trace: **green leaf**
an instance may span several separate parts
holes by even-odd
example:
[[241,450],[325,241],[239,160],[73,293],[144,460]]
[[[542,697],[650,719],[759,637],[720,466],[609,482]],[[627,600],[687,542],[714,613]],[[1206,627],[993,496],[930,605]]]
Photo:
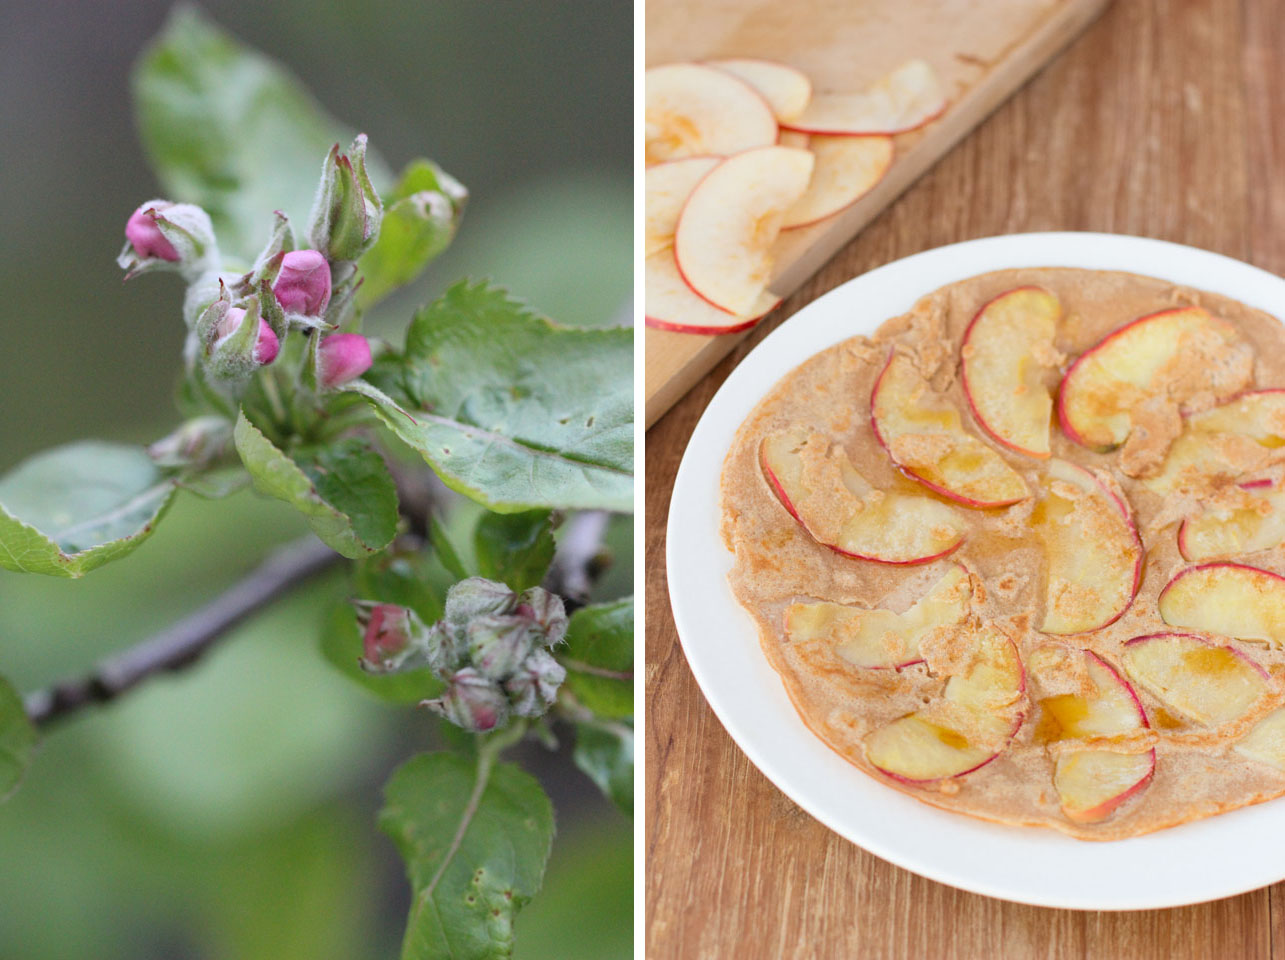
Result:
[[338,553],[353,560],[384,549],[395,536],[398,519],[398,504],[395,486],[381,457],[367,442],[354,438],[304,453],[293,460],[271,443],[241,412],[234,431],[234,442],[257,492],[288,502],[303,514],[315,534]]
[[358,662],[362,652],[362,637],[352,605],[345,603],[335,607],[326,619],[320,638],[320,648],[324,658],[340,672],[379,699],[396,704],[408,705],[439,696],[443,684],[426,668],[392,674],[371,674],[362,669]]
[[542,510],[512,514],[485,513],[480,519],[474,533],[474,540],[480,575],[488,579],[502,581],[517,593],[540,584],[548,570],[554,555],[555,545],[551,512]]
[[633,810],[633,769],[634,737],[632,727],[622,722],[606,723],[577,723],[577,740],[573,755],[576,765],[597,784],[601,791],[624,812],[632,817]]
[[430,515],[428,520],[429,536],[432,545],[440,561],[446,569],[454,575],[457,580],[467,579],[470,575],[459,556],[447,532],[435,515]]
[[133,551],[149,537],[172,501],[176,488],[141,447],[86,441],[51,449],[26,460],[0,480],[0,568],[74,578]]
[[428,264],[448,247],[456,233],[468,195],[463,186],[430,161],[418,158],[406,168],[392,194],[385,198],[385,208],[380,234],[375,246],[360,259],[358,266],[365,280],[357,292],[358,305],[366,310],[396,288],[412,282]]
[[178,486],[204,499],[214,500],[223,499],[249,486],[250,478],[243,466],[239,464],[235,466],[217,468],[180,477],[176,481]]
[[584,330],[559,327],[510,300],[501,289],[461,281],[436,302],[419,310],[411,325],[404,354],[383,358],[369,376],[404,409],[376,400],[371,401],[384,423],[428,462],[449,487],[500,513],[541,508],[600,508],[627,512],[632,509],[633,473],[632,331],[626,329]]
[[357,562],[353,567],[353,593],[356,598],[397,604],[414,610],[426,624],[432,624],[444,616],[444,597],[457,578],[442,564],[439,556],[428,550],[411,551],[399,549],[396,544],[393,548]]
[[[327,116],[296,78],[271,59],[234,39],[190,5],[179,5],[134,69],[132,83],[141,137],[148,156],[169,199],[199,203],[210,214],[224,250],[250,260],[271,234],[274,209],[284,210],[299,224],[308,215],[327,151],[336,142],[348,143],[354,132]],[[376,183],[388,183],[392,178],[375,157],[366,159]]]
[[31,760],[38,738],[36,730],[27,717],[21,697],[5,679],[0,676],[0,801],[6,799],[18,786]]
[[633,715],[633,676],[634,654],[633,631],[634,613],[633,598],[628,598],[614,602],[584,607],[572,614],[568,625],[567,644],[557,651],[558,658],[568,671],[566,686],[583,706],[602,717],[627,717]]
[[450,754],[424,754],[410,760],[394,773],[385,790],[386,803],[380,817],[380,827],[391,836],[406,862],[414,895],[401,955],[402,960],[498,960],[512,956],[514,915],[540,888],[554,833],[553,808],[536,780],[512,764],[490,765],[490,755],[483,751],[476,763]]

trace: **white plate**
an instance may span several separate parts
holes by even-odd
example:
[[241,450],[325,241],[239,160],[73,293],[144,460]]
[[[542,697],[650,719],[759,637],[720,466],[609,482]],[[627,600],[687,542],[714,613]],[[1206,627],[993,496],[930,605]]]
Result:
[[934,808],[884,785],[843,760],[804,726],[758,646],[756,628],[726,586],[732,559],[719,538],[719,479],[723,460],[738,426],[778,379],[813,354],[851,335],[872,333],[884,320],[906,312],[919,297],[952,282],[996,269],[1051,266],[1124,270],[1223,294],[1278,316],[1285,316],[1285,281],[1257,268],[1207,251],[1149,239],[1086,233],[1042,233],[980,239],[932,250],[882,266],[833,290],[786,321],[741,362],[710,403],[692,435],[677,476],[668,519],[667,565],[669,590],[677,628],[693,674],[719,719],[750,760],[793,801],[834,831],[876,855],[925,877],[980,894],[1041,906],[1102,910],[1161,908],[1200,902],[1241,893],[1285,878],[1285,798],[1141,837],[1109,843],[1080,842],[1049,829],[1004,827]]

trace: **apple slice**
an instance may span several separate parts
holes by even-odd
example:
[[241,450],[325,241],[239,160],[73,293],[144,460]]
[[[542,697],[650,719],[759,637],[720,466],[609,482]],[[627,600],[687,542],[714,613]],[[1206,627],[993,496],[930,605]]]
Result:
[[1219,646],[1194,635],[1174,633],[1159,633],[1132,638],[1124,644],[1123,666],[1131,678],[1172,710],[1198,723],[1215,726],[1240,718],[1270,689],[1267,671],[1242,652],[1228,646]]
[[1233,747],[1236,751],[1247,758],[1285,770],[1285,707],[1271,712],[1256,724],[1245,737]]
[[964,429],[959,412],[952,404],[935,394],[909,358],[893,353],[876,381],[871,395],[871,423],[876,437],[902,472],[942,495],[971,507],[984,508],[1010,505],[1030,495],[1025,481],[1000,455]]
[[899,718],[869,734],[865,739],[866,759],[888,777],[914,784],[961,776],[982,767],[1001,753],[1020,726],[1022,718],[1019,706],[1025,687],[1025,676],[1013,641],[990,627],[980,627],[975,634],[974,656],[964,670],[951,676],[941,697],[924,709]]
[[1039,630],[1053,634],[1073,634],[1099,629],[1113,623],[1128,609],[1140,585],[1144,552],[1137,530],[1126,505],[1087,470],[1063,460],[1052,459],[1044,479],[1042,495],[1031,514],[1031,525],[1044,543],[1047,562],[1044,618]]
[[1271,549],[1285,541],[1285,490],[1268,478],[1239,484],[1229,495],[1229,499],[1184,520],[1179,528],[1178,543],[1182,556],[1189,561],[1209,560]]
[[808,105],[812,95],[812,83],[806,75],[797,69],[774,61],[750,58],[734,58],[708,61],[708,65],[731,73],[749,85],[767,101],[778,121],[790,120],[800,115]]
[[676,63],[649,69],[644,74],[645,100],[645,157],[648,164],[692,156],[733,154],[748,149],[775,143],[778,131],[776,119],[769,104],[753,87],[724,70],[693,63]]
[[1172,578],[1158,596],[1158,611],[1168,625],[1190,628],[1243,640],[1263,640],[1278,648],[1285,644],[1285,577],[1269,571],[1241,564],[1224,562],[1203,564],[1185,569]]
[[716,157],[690,157],[657,164],[647,168],[645,172],[645,256],[649,257],[672,246],[674,233],[682,209],[696,184],[721,161]]
[[747,315],[730,314],[713,306],[693,293],[684,281],[678,270],[672,250],[666,250],[645,259],[644,296],[645,324],[650,327],[691,334],[714,335],[737,332],[750,328],[780,303],[780,298],[764,292]]
[[872,668],[900,668],[923,661],[919,651],[920,640],[937,629],[961,623],[968,614],[971,585],[967,572],[957,564],[953,566],[926,594],[904,613],[898,614],[886,609],[866,609],[830,602],[793,603],[785,611],[786,636],[791,641],[823,641],[831,645],[839,656],[856,666]]
[[797,148],[800,149],[807,149],[810,142],[810,138],[807,134],[795,131],[781,130],[778,139],[778,146]]
[[1199,493],[1228,483],[1244,475],[1261,469],[1285,457],[1280,448],[1285,447],[1285,389],[1248,391],[1225,403],[1186,418],[1183,432],[1173,444],[1159,473],[1143,481],[1148,488],[1163,495],[1181,489]]
[[1062,312],[1058,297],[1043,288],[1028,286],[1004,292],[982,306],[965,331],[961,346],[961,382],[977,423],[996,441],[1017,452],[1039,458],[1049,458],[1052,397],[1047,381],[1048,372],[1056,368],[1058,355],[1052,344]]
[[889,564],[920,564],[946,556],[963,542],[964,528],[950,507],[927,497],[876,490],[856,472],[845,452],[820,434],[800,427],[767,436],[760,447],[760,461],[767,481],[784,506],[816,541],[844,555]]
[[913,130],[937,117],[945,108],[947,103],[936,72],[926,61],[915,59],[902,64],[871,87],[860,93],[815,95],[799,117],[781,123],[785,128],[813,134],[844,135],[893,134]]
[[1142,317],[1107,336],[1075,361],[1065,375],[1059,392],[1058,411],[1063,429],[1072,440],[1102,453],[1124,444],[1137,424],[1145,427],[1143,434],[1159,432],[1145,422],[1162,415],[1164,407],[1180,406],[1192,397],[1212,395],[1217,400],[1225,399],[1245,387],[1252,375],[1252,351],[1238,339],[1234,326],[1195,306],[1171,309]]
[[892,162],[894,150],[892,138],[884,135],[844,137],[817,136],[808,138],[807,146],[816,158],[815,169],[807,190],[786,214],[782,229],[790,229],[813,224],[836,214],[857,201],[882,180]]
[[1156,758],[1154,749],[1138,754],[1118,753],[1101,749],[1070,752],[1060,755],[1055,766],[1054,785],[1058,792],[1064,814],[1071,820],[1082,823],[1095,823],[1106,819],[1124,802],[1147,786],[1154,773]]
[[779,232],[785,214],[806,190],[815,163],[810,151],[774,146],[746,150],[721,162],[696,185],[680,216],[674,240],[677,263],[682,276],[694,292],[718,308],[743,315],[753,310],[771,277],[772,261],[769,251]]
[[1069,739],[1088,739],[1121,736],[1149,726],[1142,706],[1131,685],[1109,664],[1094,652],[1082,650],[1088,677],[1092,685],[1092,695],[1086,696],[1076,693],[1057,694],[1038,701],[1034,736],[1040,743]]

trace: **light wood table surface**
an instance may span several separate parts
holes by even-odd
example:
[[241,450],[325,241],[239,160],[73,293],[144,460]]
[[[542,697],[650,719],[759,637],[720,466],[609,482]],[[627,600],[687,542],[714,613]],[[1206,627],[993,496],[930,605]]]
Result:
[[[665,583],[664,532],[674,474],[695,421],[732,368],[777,320],[754,333],[648,432],[646,445],[647,705],[646,751],[647,955],[651,960],[908,958],[928,960],[1199,957],[1220,960],[1285,959],[1285,884],[1208,904],[1163,911],[1108,913],[1061,911],[1016,905],[961,892],[895,868],[840,838],[802,812],[752,766],[715,719],[690,674],[674,629]],[[1285,275],[1285,4],[1279,0],[1117,0],[1095,25],[874,222],[778,311],[782,319],[845,280],[891,260],[943,244],[1001,233],[1062,229],[1108,231],[1155,237],[1207,248]]]

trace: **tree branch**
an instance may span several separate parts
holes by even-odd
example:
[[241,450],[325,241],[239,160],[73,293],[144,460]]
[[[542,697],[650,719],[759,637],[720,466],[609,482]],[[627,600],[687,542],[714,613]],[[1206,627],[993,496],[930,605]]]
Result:
[[279,598],[281,594],[337,564],[342,558],[318,540],[309,537],[283,547],[243,579],[203,607],[159,633],[103,661],[86,676],[34,692],[25,699],[26,712],[34,724],[44,728],[92,704],[108,703],[156,673],[178,670],[191,664],[231,629]]

